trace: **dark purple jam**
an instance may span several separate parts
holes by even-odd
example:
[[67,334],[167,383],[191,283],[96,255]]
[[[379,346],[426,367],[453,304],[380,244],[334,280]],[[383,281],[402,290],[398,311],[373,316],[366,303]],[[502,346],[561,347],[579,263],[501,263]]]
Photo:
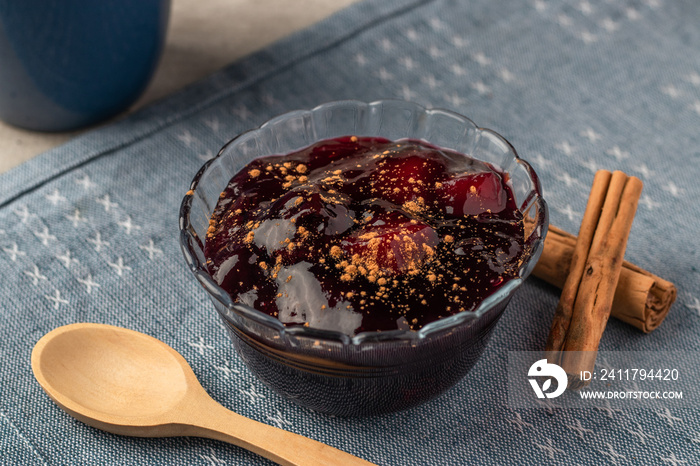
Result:
[[490,165],[456,152],[435,147],[421,141],[350,137],[321,141],[305,149],[283,156],[275,155],[254,160],[228,182],[212,215],[205,246],[208,269],[215,281],[237,301],[275,317],[286,325],[301,325],[354,335],[364,331],[416,329],[443,317],[475,310],[481,302],[511,279],[517,277],[523,250],[523,223],[506,175]]

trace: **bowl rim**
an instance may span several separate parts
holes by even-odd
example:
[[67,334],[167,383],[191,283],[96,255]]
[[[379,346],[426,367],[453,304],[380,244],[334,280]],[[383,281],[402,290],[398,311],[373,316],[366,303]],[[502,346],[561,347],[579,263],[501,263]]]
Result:
[[[326,102],[310,109],[292,110],[271,118],[259,126],[242,132],[224,144],[215,157],[205,162],[195,175],[186,194],[182,200],[179,212],[180,245],[187,264],[197,280],[206,290],[210,298],[214,299],[224,308],[244,318],[266,327],[284,336],[336,342],[346,345],[360,346],[371,343],[404,341],[413,344],[437,334],[449,331],[468,322],[475,322],[488,313],[496,304],[512,295],[522,284],[527,277],[519,277],[511,280],[481,302],[474,311],[463,312],[431,322],[418,330],[365,331],[353,336],[341,332],[300,326],[288,327],[277,319],[249,306],[234,302],[231,296],[215,282],[192,249],[199,239],[190,221],[189,214],[196,190],[203,175],[215,160],[221,157],[229,148],[243,137],[255,132],[263,132],[268,128],[295,115],[302,113],[317,113],[337,105],[359,105],[371,107],[394,103],[408,104],[427,117],[436,114],[448,115],[463,122],[466,126],[470,126],[479,133],[487,133],[504,143],[514,157],[515,163],[521,165],[526,171],[533,184],[536,198],[532,201],[538,204],[538,213],[535,223],[540,229],[540,241],[533,246],[538,250],[531,251],[528,260],[520,267],[520,271],[528,268],[532,269],[531,263],[539,259],[548,228],[548,206],[542,195],[542,189],[538,176],[530,164],[519,156],[512,144],[496,131],[476,125],[470,118],[450,110],[435,107],[428,108],[417,103],[399,99],[383,99],[367,102],[351,99]],[[231,318],[221,311],[219,306],[214,306],[225,321],[230,322]]]

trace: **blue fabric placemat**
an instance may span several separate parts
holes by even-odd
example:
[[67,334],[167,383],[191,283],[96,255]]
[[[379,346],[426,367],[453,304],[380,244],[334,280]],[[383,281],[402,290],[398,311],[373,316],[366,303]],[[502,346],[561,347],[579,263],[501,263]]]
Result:
[[80,321],[102,322],[131,328],[159,337],[184,355],[208,392],[221,403],[243,415],[305,435],[382,465],[531,464],[700,464],[700,412],[696,409],[633,411],[598,408],[582,412],[548,406],[539,410],[515,411],[506,406],[505,373],[508,350],[542,350],[558,295],[557,290],[535,279],[528,280],[504,314],[483,357],[465,379],[439,399],[406,412],[369,419],[338,419],[314,413],[283,400],[255,379],[234,352],[210,302],[186,268],[178,243],[178,207],[195,173],[231,137],[287,110],[312,107],[329,100],[398,97],[457,111],[503,134],[538,171],[550,206],[552,223],[576,233],[595,168],[620,169],[644,179],[645,188],[628,246],[627,259],[677,284],[679,298],[661,327],[649,335],[611,319],[600,349],[697,351],[700,347],[700,297],[699,250],[693,238],[700,227],[700,30],[700,3],[694,0],[637,0],[427,1],[393,0],[358,3],[321,23],[235,64],[174,96],[115,123],[79,137],[0,176],[0,452],[0,464],[270,464],[265,460],[234,446],[196,438],[146,439],[119,437],[80,424],[54,405],[35,382],[28,364],[32,347],[41,336],[57,326]]

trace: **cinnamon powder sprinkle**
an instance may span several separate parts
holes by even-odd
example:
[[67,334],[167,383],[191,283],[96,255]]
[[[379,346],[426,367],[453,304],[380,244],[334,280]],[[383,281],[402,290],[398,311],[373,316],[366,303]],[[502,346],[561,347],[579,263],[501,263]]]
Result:
[[421,213],[424,209],[420,202],[420,198],[418,201],[409,201],[405,203],[404,203],[402,207],[409,212],[414,214]]
[[338,258],[341,256],[342,252],[341,248],[339,246],[335,245],[331,247],[330,251],[330,255],[334,258]]

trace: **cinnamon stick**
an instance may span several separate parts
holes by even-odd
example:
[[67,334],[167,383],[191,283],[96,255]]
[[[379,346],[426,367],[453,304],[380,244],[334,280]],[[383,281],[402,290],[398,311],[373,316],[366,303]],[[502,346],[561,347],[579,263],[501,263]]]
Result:
[[601,170],[596,173],[586,209],[583,216],[578,239],[575,243],[571,258],[569,271],[562,287],[562,294],[555,312],[552,325],[546,345],[547,350],[560,351],[570,324],[574,304],[586,262],[605,197],[610,183],[611,173],[607,171]]
[[[650,332],[657,328],[666,317],[677,296],[677,290],[674,284],[632,263],[624,261],[613,301],[611,316],[633,326],[646,333]],[[570,271],[575,247],[577,240],[576,236],[550,224],[541,256],[534,270],[533,275],[558,288],[563,288]]]
[[[575,247],[573,265],[567,277],[546,349],[551,354],[561,351],[561,366],[575,381],[582,370],[593,371],[599,343],[611,312],[614,295],[620,277],[625,249],[643,185],[639,179],[628,176],[622,172],[617,171],[611,174],[604,172],[596,174],[581,228],[582,233]],[[565,327],[568,318],[568,327],[563,337],[559,330]],[[594,234],[590,241],[590,231]]]

